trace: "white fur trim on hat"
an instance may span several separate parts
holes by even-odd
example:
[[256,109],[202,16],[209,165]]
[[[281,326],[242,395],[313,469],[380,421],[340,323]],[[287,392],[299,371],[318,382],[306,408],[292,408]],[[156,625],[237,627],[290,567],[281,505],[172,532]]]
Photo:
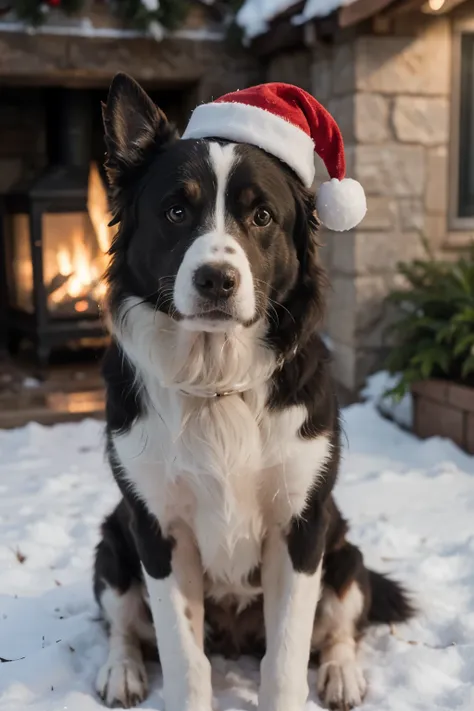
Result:
[[335,178],[321,184],[318,192],[316,205],[318,216],[322,223],[331,230],[338,231],[350,230],[359,224],[366,214],[367,208],[365,193],[360,183],[350,178],[346,178],[340,181]]
[[257,146],[286,163],[300,178],[306,187],[311,187],[315,175],[314,156],[315,147],[312,138],[301,129],[277,115],[258,107],[234,102],[202,104],[195,109],[183,135],[183,139],[216,137]]

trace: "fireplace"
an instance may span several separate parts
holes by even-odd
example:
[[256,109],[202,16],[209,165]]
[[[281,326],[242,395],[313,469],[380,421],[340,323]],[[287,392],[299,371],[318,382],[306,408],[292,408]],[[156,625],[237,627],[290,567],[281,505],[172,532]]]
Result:
[[26,338],[33,343],[38,360],[43,364],[47,362],[52,348],[66,344],[103,335],[100,317],[100,303],[105,291],[101,279],[107,264],[107,252],[111,238],[105,184],[97,164],[91,161],[91,110],[90,95],[84,90],[49,90],[46,96],[46,126],[48,166],[42,173],[13,187],[3,198],[3,256],[7,327],[10,344],[15,347]]

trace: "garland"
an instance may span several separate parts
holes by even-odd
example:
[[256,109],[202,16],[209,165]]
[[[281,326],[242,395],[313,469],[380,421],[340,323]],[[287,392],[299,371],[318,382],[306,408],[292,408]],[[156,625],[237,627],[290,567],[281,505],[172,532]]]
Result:
[[141,29],[146,29],[157,25],[157,23],[163,27],[170,30],[174,29],[180,25],[185,19],[189,6],[188,0],[119,0],[115,3],[117,13],[120,15],[126,24]]
[[[185,19],[189,5],[188,0],[109,0],[112,10],[127,26],[145,30],[150,29],[155,36],[159,33],[159,28],[174,29]],[[46,20],[50,9],[58,9],[68,15],[74,15],[82,10],[85,0],[12,0],[10,6],[18,17],[33,26],[38,26]]]
[[81,9],[84,0],[47,0],[44,2],[36,0],[13,0],[10,5],[17,17],[34,26],[41,24],[47,18],[48,8],[59,7],[67,14],[73,14]]

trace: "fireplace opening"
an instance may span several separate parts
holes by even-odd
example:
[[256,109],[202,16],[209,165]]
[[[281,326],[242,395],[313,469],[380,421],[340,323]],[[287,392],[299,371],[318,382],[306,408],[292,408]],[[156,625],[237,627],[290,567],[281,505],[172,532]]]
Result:
[[7,287],[8,325],[11,345],[16,346],[25,338],[33,342],[39,361],[47,362],[51,349],[73,340],[104,336],[100,317],[100,305],[106,290],[102,278],[108,262],[107,252],[112,238],[105,180],[97,163],[92,158],[91,126],[92,122],[91,97],[87,91],[59,89],[46,92],[46,130],[47,166],[41,173],[13,187],[3,198],[3,218],[4,268]]
[[[27,128],[11,149],[22,154],[20,180],[0,197],[0,340],[7,342],[9,350],[14,353],[24,346],[33,351],[39,364],[46,365],[53,349],[62,360],[69,351],[72,357],[93,344],[106,344],[107,340],[100,316],[105,289],[102,276],[108,264],[107,252],[116,227],[110,228],[103,160],[105,150],[100,102],[106,100],[107,88],[62,88],[46,87],[34,90],[16,86],[3,94],[0,115],[4,109],[21,111],[21,117],[29,106],[33,115]],[[192,84],[151,89],[150,96],[180,129],[187,121],[194,94]]]
[[[100,304],[105,293],[105,286],[102,279],[108,263],[107,253],[110,246],[112,235],[108,224],[110,217],[108,210],[106,190],[96,163],[91,163],[89,170],[87,212],[52,213],[48,212],[42,214],[43,254],[43,277],[48,311],[53,318],[73,318],[86,315],[98,316]],[[11,243],[12,253],[14,305],[26,312],[34,313],[33,266],[30,247],[29,216],[25,214],[12,214],[10,231],[15,235]]]

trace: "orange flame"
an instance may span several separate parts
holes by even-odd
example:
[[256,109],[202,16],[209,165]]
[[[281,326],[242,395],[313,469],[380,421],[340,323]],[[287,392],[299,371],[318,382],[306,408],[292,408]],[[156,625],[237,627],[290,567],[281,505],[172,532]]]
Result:
[[108,209],[106,192],[96,165],[92,164],[90,170],[88,189],[88,214],[95,239],[86,240],[85,229],[79,225],[66,235],[66,239],[56,251],[57,273],[64,280],[50,295],[51,302],[57,305],[68,299],[80,299],[75,305],[75,311],[84,312],[88,310],[88,301],[80,297],[87,297],[99,303],[105,294],[106,288],[101,279],[108,263],[107,253],[111,243],[112,233],[108,225],[110,218]]

